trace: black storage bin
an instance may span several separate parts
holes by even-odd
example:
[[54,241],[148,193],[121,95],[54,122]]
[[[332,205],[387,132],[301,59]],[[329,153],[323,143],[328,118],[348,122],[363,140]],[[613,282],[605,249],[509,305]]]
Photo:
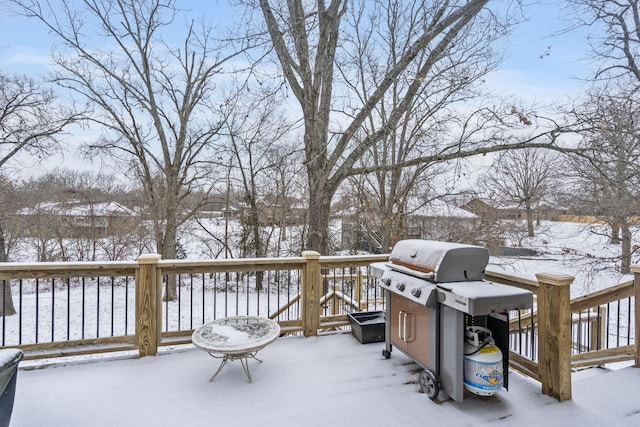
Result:
[[351,324],[352,335],[357,338],[362,344],[378,342],[385,342],[385,311],[372,311],[370,312],[356,312],[348,314]]

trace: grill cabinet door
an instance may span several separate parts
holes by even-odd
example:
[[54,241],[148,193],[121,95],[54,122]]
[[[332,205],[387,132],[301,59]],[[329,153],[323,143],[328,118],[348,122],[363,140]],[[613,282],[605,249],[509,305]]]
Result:
[[403,331],[405,323],[405,315],[407,312],[407,299],[394,293],[390,293],[390,329],[391,343],[397,348],[406,353],[407,351],[407,343],[404,339],[404,333]]
[[390,320],[390,329],[391,341],[393,345],[414,359],[425,368],[434,369],[435,365],[436,338],[435,319],[436,311],[399,295],[391,293]]

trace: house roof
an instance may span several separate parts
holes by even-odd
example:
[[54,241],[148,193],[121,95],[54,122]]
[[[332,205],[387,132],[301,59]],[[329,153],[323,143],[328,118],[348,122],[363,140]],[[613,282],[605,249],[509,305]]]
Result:
[[439,199],[435,199],[425,203],[417,198],[410,198],[407,203],[407,215],[428,217],[469,218],[477,218],[478,216],[470,212],[457,207]]
[[67,216],[134,216],[134,211],[116,202],[87,203],[76,201],[69,201],[65,202],[46,202],[40,203],[32,208],[26,208],[18,211],[18,215],[32,215],[46,213],[54,215]]

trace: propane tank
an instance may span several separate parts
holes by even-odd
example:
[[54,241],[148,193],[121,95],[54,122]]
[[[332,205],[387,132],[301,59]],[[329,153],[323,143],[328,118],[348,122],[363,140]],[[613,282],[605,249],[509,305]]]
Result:
[[464,361],[464,384],[466,389],[475,394],[483,396],[491,396],[498,390],[503,387],[503,371],[502,354],[499,348],[495,344],[489,329],[478,326],[468,326],[465,330]]

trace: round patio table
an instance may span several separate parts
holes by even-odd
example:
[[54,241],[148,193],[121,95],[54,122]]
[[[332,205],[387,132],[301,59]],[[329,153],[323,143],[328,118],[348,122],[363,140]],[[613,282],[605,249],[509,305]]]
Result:
[[240,360],[244,371],[249,381],[252,382],[248,364],[248,357],[263,362],[256,357],[257,352],[275,340],[280,334],[280,325],[275,321],[268,318],[253,316],[235,316],[218,319],[207,323],[198,328],[193,332],[192,341],[195,346],[207,352],[211,357],[222,359],[220,365],[209,381],[213,380],[220,372],[228,360]]

